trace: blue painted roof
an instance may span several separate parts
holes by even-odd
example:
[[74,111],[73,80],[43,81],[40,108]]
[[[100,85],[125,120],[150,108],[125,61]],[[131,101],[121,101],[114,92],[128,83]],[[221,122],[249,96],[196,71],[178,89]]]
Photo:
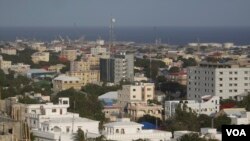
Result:
[[146,129],[156,129],[156,125],[153,124],[148,122],[141,122],[141,124],[145,125],[141,128]]

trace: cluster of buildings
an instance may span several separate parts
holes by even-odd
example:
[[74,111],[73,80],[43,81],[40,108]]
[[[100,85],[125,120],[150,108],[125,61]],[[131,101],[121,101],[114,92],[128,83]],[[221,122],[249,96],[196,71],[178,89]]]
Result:
[[[63,61],[69,61],[70,65],[68,71],[64,73],[60,71],[66,66],[62,64],[51,65],[46,68],[30,68],[29,64],[20,63],[14,64],[0,56],[0,69],[7,73],[9,69],[19,74],[25,75],[31,79],[50,77],[52,81],[52,89],[55,93],[72,88],[76,90],[81,90],[83,86],[88,84],[107,85],[120,85],[121,82],[129,82],[131,83],[122,85],[121,90],[106,93],[98,98],[104,102],[104,107],[103,112],[109,121],[100,130],[99,123],[101,122],[82,117],[75,113],[68,112],[69,104],[69,98],[64,97],[59,99],[58,105],[51,103],[49,97],[38,94],[26,94],[29,98],[43,101],[44,104],[20,104],[15,97],[0,101],[0,108],[2,112],[10,115],[7,119],[11,123],[10,129],[4,129],[0,131],[9,135],[5,137],[0,135],[0,140],[10,138],[16,139],[21,138],[29,138],[26,133],[22,136],[22,131],[17,131],[23,128],[17,125],[24,125],[29,127],[26,132],[32,132],[38,141],[52,141],[57,140],[66,141],[71,140],[78,129],[82,129],[88,138],[94,138],[102,136],[109,140],[117,140],[124,141],[140,139],[147,139],[155,141],[176,141],[183,135],[196,132],[186,131],[175,131],[173,134],[169,132],[152,129],[145,130],[143,124],[134,122],[144,116],[149,115],[161,120],[172,118],[175,114],[177,108],[179,107],[188,111],[215,117],[221,115],[226,115],[231,118],[231,124],[250,124],[250,113],[244,109],[220,109],[220,101],[226,99],[242,100],[250,91],[250,61],[246,54],[242,55],[235,55],[233,49],[238,46],[231,43],[220,44],[214,43],[191,43],[182,49],[158,49],[154,52],[147,52],[143,53],[137,50],[137,47],[127,47],[122,44],[120,49],[114,50],[108,49],[103,40],[97,40],[96,42],[86,43],[80,40],[76,43],[65,43],[55,40],[49,45],[42,42],[38,42],[26,43],[30,48],[37,51],[31,57],[31,61],[35,64],[42,62],[49,62],[52,53],[58,54],[59,59]],[[151,78],[146,78],[144,68],[134,67],[135,58],[145,58],[150,57],[151,61],[153,60],[162,61],[168,67],[159,69],[157,76],[164,76],[167,81],[173,81],[187,86],[187,99],[183,100],[178,99],[172,100],[167,100],[161,95],[155,91],[156,87],[154,83],[148,82]],[[199,133],[200,137],[210,138],[220,140],[222,135],[213,128],[202,128]],[[1,53],[9,55],[17,55],[19,49],[11,47],[12,48],[1,48]],[[185,60],[192,58],[198,65],[190,67],[185,66]],[[179,68],[179,72],[168,72],[173,67]],[[205,57],[212,57],[220,61],[208,61]],[[192,53],[187,53],[190,48],[196,51]],[[226,58],[232,58],[228,61],[221,61]],[[216,47],[216,51],[210,49]],[[6,126],[7,122],[3,120]],[[137,70],[135,74],[134,69]]]

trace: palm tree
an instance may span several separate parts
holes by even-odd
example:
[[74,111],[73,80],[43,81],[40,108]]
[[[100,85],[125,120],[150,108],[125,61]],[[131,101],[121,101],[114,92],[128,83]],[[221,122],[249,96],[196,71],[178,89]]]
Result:
[[78,128],[77,133],[74,133],[73,138],[74,141],[87,141],[87,139],[86,135],[83,130],[79,129]]

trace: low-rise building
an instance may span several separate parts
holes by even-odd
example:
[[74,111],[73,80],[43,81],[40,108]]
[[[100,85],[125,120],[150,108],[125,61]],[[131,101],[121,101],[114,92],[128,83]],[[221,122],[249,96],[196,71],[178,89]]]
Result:
[[69,98],[61,97],[63,98],[59,98],[59,103],[57,104],[50,103],[42,104],[31,104],[27,105],[26,110],[27,111],[26,118],[30,128],[32,128],[32,132],[36,139],[43,141],[52,141],[56,140],[67,141],[73,140],[72,138],[74,134],[79,129],[83,130],[86,134],[88,137],[89,133],[98,134],[99,132],[98,125],[99,127],[99,122],[85,118],[79,117],[79,114],[66,112],[68,107],[69,107]]
[[1,53],[4,54],[12,55],[16,55],[17,52],[15,48],[1,48]]
[[126,118],[121,118],[123,119],[119,119],[115,122],[104,124],[104,130],[102,133],[106,138],[108,140],[126,141],[130,141],[140,139],[146,139],[154,141],[170,141],[171,136],[172,136],[171,132],[156,130],[146,130],[142,129],[143,125],[135,122],[131,122],[130,119]]
[[153,100],[154,98],[154,87],[155,87],[153,83],[137,83],[133,85],[123,85],[121,90],[118,91],[118,102],[117,104],[121,106],[124,110],[127,107],[128,103],[134,101],[138,101],[147,102],[149,100]]
[[61,57],[66,59],[70,61],[74,61],[77,57],[77,50],[71,49],[64,49],[66,50],[62,50],[61,55]]
[[149,79],[142,73],[135,73],[134,80],[136,82],[143,82],[141,81],[147,82]]
[[31,59],[32,57],[32,61],[35,63],[38,63],[42,61],[45,62],[49,62],[49,58],[50,54],[49,52],[37,52],[33,54],[32,53]]
[[68,76],[72,77],[76,77],[80,79],[82,86],[87,85],[85,84],[89,84],[91,83],[96,84],[100,82],[100,71],[98,70],[87,70],[89,71],[77,72],[72,72],[72,71],[67,73]]
[[61,69],[66,66],[62,64],[58,64],[56,65],[51,66],[48,68],[48,72],[49,71],[60,73]]
[[162,113],[163,109],[162,105],[158,105],[151,103],[153,104],[149,104],[145,102],[132,101],[134,102],[129,102],[127,108],[127,112],[130,117],[134,120],[138,120],[139,118],[145,116],[143,115],[148,115],[156,117],[162,119]]
[[77,77],[73,77],[64,75],[61,75],[53,79],[52,84],[53,82],[53,90],[56,91],[61,91],[71,88],[73,88],[77,90],[80,90],[82,86],[82,84],[81,80]]
[[11,66],[12,62],[10,61],[0,60],[0,69],[5,70],[9,70],[7,69],[11,68]]
[[165,117],[166,119],[171,117],[176,114],[175,113],[176,109],[178,107],[179,103],[182,108],[184,104],[189,108],[186,110],[191,110],[197,113],[198,114],[202,114],[211,115],[216,113],[219,112],[220,103],[219,98],[218,96],[204,96],[203,98],[202,96],[201,102],[195,101],[196,100],[191,100],[173,101],[165,101]]
[[20,74],[26,74],[30,69],[30,65],[21,63],[19,63],[15,64],[11,65],[11,66],[10,70],[14,71]]

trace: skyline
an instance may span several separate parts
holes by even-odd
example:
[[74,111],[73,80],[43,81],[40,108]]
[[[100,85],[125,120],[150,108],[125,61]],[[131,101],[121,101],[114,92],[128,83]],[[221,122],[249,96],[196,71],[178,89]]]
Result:
[[156,27],[167,26],[186,27],[192,26],[205,27],[224,26],[228,27],[232,26],[241,27],[250,26],[250,9],[247,7],[250,5],[250,1],[246,0],[237,1],[233,0],[219,0],[221,1],[214,0],[206,1],[194,0],[184,1],[178,0],[174,1],[170,0],[158,0],[154,1],[150,0],[139,0],[135,1],[131,0],[122,1],[114,0],[105,0],[101,1],[97,0],[83,0],[85,1],[77,0],[70,1],[64,0],[41,0],[43,1],[35,0],[0,0],[0,27],[30,27],[28,26],[37,27],[51,27],[55,26],[60,27],[70,27],[74,26],[81,27],[96,26],[101,27],[108,26],[112,16],[117,20],[115,26],[147,26]]

